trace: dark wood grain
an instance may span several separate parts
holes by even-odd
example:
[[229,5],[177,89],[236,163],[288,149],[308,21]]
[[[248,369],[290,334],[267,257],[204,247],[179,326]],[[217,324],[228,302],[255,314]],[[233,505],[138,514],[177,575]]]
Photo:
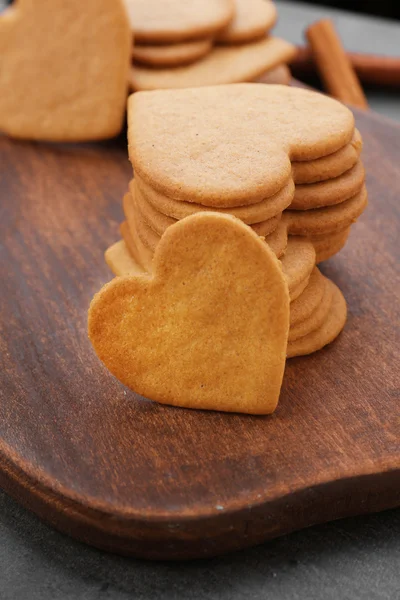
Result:
[[272,417],[256,417],[193,411],[162,406],[137,397],[111,376],[95,356],[86,334],[87,307],[94,293],[111,277],[103,259],[103,250],[118,237],[118,225],[122,218],[121,199],[131,175],[124,139],[102,145],[70,146],[15,142],[0,137],[1,194],[0,395],[0,485],[24,505],[62,531],[102,548],[143,557],[172,559],[208,556],[248,546],[297,528],[345,516],[389,508],[400,504],[399,266],[400,128],[375,116],[358,115],[357,120],[365,141],[365,157],[371,206],[353,230],[347,247],[324,266],[323,271],[341,287],[350,307],[346,328],[334,344],[313,356],[288,361],[279,408]]

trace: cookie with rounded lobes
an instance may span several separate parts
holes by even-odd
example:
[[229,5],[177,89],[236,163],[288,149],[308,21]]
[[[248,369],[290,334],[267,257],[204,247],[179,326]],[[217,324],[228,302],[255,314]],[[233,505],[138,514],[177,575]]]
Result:
[[[272,250],[281,259],[282,269],[289,288],[290,300],[293,301],[301,295],[308,284],[315,264],[315,251],[313,245],[308,239],[301,236],[287,236],[287,225],[283,220],[277,229],[265,239]],[[133,257],[140,267],[149,272],[152,271],[153,250],[143,242],[137,231],[137,219],[129,193],[124,195],[123,202],[124,213],[129,224],[123,223],[121,227],[121,234]]]
[[233,217],[216,213],[201,213],[180,221],[165,232],[154,256],[152,276],[118,277],[102,288],[90,304],[88,324],[89,336],[98,356],[118,379],[136,392],[159,402],[182,407],[269,415],[277,406],[284,371],[289,323],[289,298],[287,285],[278,261],[265,243],[248,227]]
[[361,161],[358,161],[354,167],[337,178],[310,184],[296,185],[294,197],[290,206],[290,210],[306,210],[313,209],[335,205],[345,201],[355,196],[361,189],[365,180],[365,172]]
[[[288,340],[292,342],[310,333],[321,326],[325,321],[329,312],[333,296],[333,284],[326,278],[324,287],[324,291],[322,299],[310,316],[295,324],[290,327],[289,336]],[[296,300],[296,303],[300,301],[307,288],[306,288],[302,295]]]
[[[142,274],[143,272],[152,273],[151,261],[145,269],[133,257],[138,251],[136,242],[130,232],[128,224],[125,222],[121,224],[121,232],[123,239],[109,247],[105,253],[106,262],[114,274],[118,276],[123,275],[131,275]],[[291,306],[304,291],[308,286],[310,278],[306,278],[290,291]],[[132,254],[128,248],[134,246],[134,253]],[[139,239],[136,236],[136,241]]]
[[310,333],[292,342],[288,342],[287,353],[288,358],[310,354],[322,348],[333,341],[339,334],[345,325],[347,314],[347,309],[346,302],[339,288],[332,282],[329,283],[333,286],[333,295],[331,305],[326,319],[322,325]]
[[338,177],[352,168],[358,162],[362,149],[362,138],[360,133],[356,128],[351,142],[347,144],[339,150],[327,156],[310,161],[302,161],[292,162],[292,176],[296,184],[308,184],[331,179]]
[[171,199],[190,202],[215,208],[246,206],[257,203],[277,193],[291,178],[291,161],[310,160],[333,153],[351,141],[354,130],[354,118],[350,110],[336,100],[309,90],[285,86],[242,83],[242,84],[174,90],[162,90],[131,95],[128,102],[128,130],[129,156],[137,176],[160,194]]
[[129,15],[136,42],[150,44],[170,44],[213,36],[220,30],[228,25],[234,16],[234,5],[233,0],[192,0],[188,2],[173,0],[124,0]]
[[[292,200],[295,188],[293,181],[290,178],[286,185],[273,196],[255,204],[230,208],[219,207],[216,211],[226,214],[232,214],[247,224],[252,225],[257,223],[264,222],[276,216],[280,216],[283,210],[289,206]],[[164,214],[179,220],[197,212],[210,211],[209,207],[191,202],[186,202],[169,198],[158,192],[145,182],[136,174],[135,179],[130,182],[129,187],[132,193],[136,193],[138,200],[142,197],[156,209]]]
[[[143,217],[150,227],[161,236],[169,226],[173,225],[178,220],[163,213],[158,210],[149,202],[145,198],[134,182],[131,183],[130,190],[131,195],[135,200],[135,202]],[[252,224],[250,226],[259,236],[266,236],[273,232],[277,227],[280,221],[282,212],[277,215],[261,222]],[[193,204],[190,204],[191,208],[193,208]]]
[[130,64],[132,37],[128,19],[121,0],[89,0],[83,3],[77,0],[43,0],[39,2],[28,0],[19,0],[0,14],[0,131],[17,138],[53,141],[81,141],[108,138],[118,134],[121,129],[125,115],[128,71]]
[[308,284],[301,295],[295,300],[290,303],[290,326],[291,328],[297,325],[301,322],[309,318],[318,306],[322,299],[325,288],[325,279],[317,267],[314,268],[310,276]]
[[297,236],[319,236],[340,231],[350,226],[360,216],[367,206],[368,198],[366,188],[364,185],[362,190],[352,198],[336,205],[304,211],[290,210],[285,211],[282,218],[287,222],[289,235]]
[[134,45],[132,54],[134,61],[147,65],[158,67],[177,66],[192,63],[206,55],[211,51],[213,44],[213,39],[204,39],[196,40],[166,45]]
[[267,71],[271,70],[283,63],[289,62],[294,56],[296,51],[294,46],[282,39],[270,37],[246,44],[237,46],[215,47],[205,56],[194,63],[188,65],[159,69],[136,65],[132,66],[129,76],[129,83],[132,91],[144,91],[164,89],[172,89],[222,85],[254,80]]
[[275,6],[271,0],[234,0],[235,10],[235,14],[228,26],[218,33],[216,38],[217,42],[230,44],[248,42],[263,36],[274,27],[277,19],[277,11]]
[[267,71],[260,76],[253,80],[255,82],[267,84],[289,85],[291,81],[292,77],[289,67],[285,64],[282,64],[272,69]]
[[286,251],[284,255],[281,259],[282,267],[283,272],[288,283],[291,302],[295,299],[293,296],[293,292],[297,293],[300,289],[300,293],[304,290],[308,283],[312,272],[315,266],[315,251],[312,243],[305,239],[289,236]]
[[[309,354],[318,350],[332,341],[339,333],[343,327],[346,319],[346,306],[343,296],[335,285],[334,297],[340,302],[339,310],[336,305],[329,311],[326,319],[321,327],[294,342],[288,343],[288,358],[305,354]],[[120,240],[108,249],[105,254],[106,261],[113,273],[118,276],[133,274],[141,274],[143,270],[138,270],[138,266],[132,258],[123,240]],[[290,319],[295,311],[296,299],[290,303]],[[308,287],[308,284],[303,293],[304,295]],[[301,295],[297,296],[300,300]]]

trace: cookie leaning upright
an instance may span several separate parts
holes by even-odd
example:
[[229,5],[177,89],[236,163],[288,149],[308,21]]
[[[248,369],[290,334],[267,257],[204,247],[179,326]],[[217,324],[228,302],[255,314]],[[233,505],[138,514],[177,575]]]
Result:
[[152,275],[139,275],[114,279],[95,296],[89,309],[89,335],[98,356],[115,376],[136,392],[159,402],[183,407],[267,415],[276,409],[284,371],[289,321],[289,300],[288,289],[278,261],[270,250],[252,230],[232,216],[215,213],[199,213],[186,218],[170,227],[164,234],[155,252]]
[[88,0],[83,3],[76,0],[45,0],[37,1],[19,0],[0,14],[0,131],[14,137],[55,141],[77,141],[100,139],[114,136],[120,131],[125,115],[128,73],[132,41],[129,20],[122,0]]

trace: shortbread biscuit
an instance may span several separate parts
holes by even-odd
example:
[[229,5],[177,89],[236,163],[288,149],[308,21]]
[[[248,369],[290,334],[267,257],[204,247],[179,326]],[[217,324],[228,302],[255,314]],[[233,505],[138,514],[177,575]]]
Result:
[[[291,326],[290,328],[288,341],[292,343],[298,339],[304,337],[320,327],[325,322],[332,303],[334,284],[325,278],[323,296],[321,301],[309,317]],[[296,301],[296,303],[300,301],[307,288],[305,290],[301,296]]]
[[234,7],[233,0],[192,0],[188,1],[166,0],[125,0],[126,6],[137,43],[174,43],[207,37],[211,37],[230,23],[234,16]]
[[[122,225],[121,228],[121,234],[129,249],[133,248],[133,256],[138,262],[140,267],[147,271],[151,271],[152,266],[153,253],[141,240],[137,233],[136,226]],[[126,194],[123,199],[123,208],[128,224],[128,218],[130,225],[134,224],[135,217],[131,202],[128,194]]]
[[308,286],[310,277],[307,277],[301,282],[290,290],[290,299],[291,303],[298,299],[307,287]]
[[310,354],[322,348],[333,341],[339,334],[345,325],[347,314],[346,302],[339,288],[331,282],[328,282],[334,286],[332,302],[325,322],[317,329],[305,336],[294,341],[288,343],[287,352],[288,358]]
[[277,193],[291,180],[291,161],[310,160],[335,152],[351,141],[354,131],[354,117],[347,107],[331,98],[308,90],[284,86],[252,84],[243,84],[174,90],[161,90],[149,93],[134,94],[129,98],[128,122],[129,155],[137,176],[160,194],[169,198],[217,208],[235,207],[259,203]]
[[305,239],[289,236],[287,247],[284,255],[281,260],[283,272],[288,283],[291,300],[294,300],[292,292],[301,289],[301,285],[305,282],[305,288],[315,265],[315,251],[312,243]]
[[107,249],[104,255],[107,264],[115,276],[141,275],[145,272],[133,258],[124,240],[122,239],[115,243]]
[[341,149],[327,156],[310,161],[292,162],[292,176],[296,184],[308,184],[331,179],[341,176],[355,165],[359,159],[362,149],[362,138],[360,133],[356,128],[352,140]]
[[[143,216],[140,207],[131,195],[127,194],[124,199],[124,208],[130,203],[130,206],[126,210],[125,214],[130,230],[134,232],[134,237],[138,236],[141,242],[149,251],[154,252],[162,237],[152,229]],[[286,223],[280,224],[278,219],[274,231],[268,235],[262,237],[277,257],[281,257],[284,253],[287,247],[288,240],[287,227]],[[127,244],[130,249],[129,240]],[[139,262],[143,262],[141,259]]]
[[142,64],[157,67],[178,66],[192,63],[206,55],[211,51],[213,44],[212,39],[200,39],[176,44],[162,45],[139,45],[135,44],[133,50],[132,55],[134,60]]
[[[330,304],[327,316],[321,327],[294,342],[288,343],[288,357],[311,353],[321,348],[332,341],[338,335],[344,324],[346,317],[346,307],[343,297],[335,285],[333,296],[336,303]],[[292,327],[301,320],[310,316],[320,302],[327,283],[332,284],[315,267],[309,279],[299,285],[300,293],[295,292],[295,298],[290,304],[290,322]],[[106,261],[114,274],[118,276],[132,274],[136,275],[144,273],[131,256],[123,239],[109,248],[106,252]],[[320,281],[317,283],[317,272]]]
[[308,238],[312,243],[316,252],[316,264],[327,260],[336,254],[343,248],[347,241],[350,231],[350,227],[348,227],[343,230],[321,236],[309,236]]
[[206,56],[194,63],[179,67],[158,69],[135,65],[130,69],[129,82],[132,91],[138,91],[185,88],[231,84],[246,81],[252,81],[264,73],[283,63],[289,62],[295,55],[296,51],[294,46],[282,39],[270,37],[239,46],[227,46],[215,47]]
[[322,299],[325,288],[325,279],[317,267],[314,267],[309,279],[308,285],[300,296],[290,304],[290,327],[292,328],[301,322],[309,318],[318,306]]
[[216,213],[199,213],[177,223],[165,232],[155,254],[153,276],[118,277],[102,288],[90,304],[88,324],[89,336],[98,356],[118,379],[137,393],[162,403],[184,407],[256,414],[272,413],[277,405],[284,371],[289,327],[289,297],[287,285],[278,261],[265,243],[248,227],[233,217]]
[[266,243],[269,245],[271,249],[278,258],[282,257],[286,251],[288,243],[288,238],[287,227],[286,223],[280,221],[275,230],[271,233],[265,236],[262,236]]
[[[256,204],[231,208],[217,208],[218,212],[235,216],[247,224],[251,225],[268,220],[281,214],[283,210],[289,206],[293,197],[295,188],[291,178],[286,185],[273,196],[263,200]],[[154,207],[161,212],[178,220],[195,213],[209,210],[211,209],[203,205],[171,199],[153,189],[147,184],[136,174],[134,180],[129,183],[130,190],[138,194],[138,202],[141,195]]]
[[221,31],[217,36],[217,42],[224,43],[240,43],[252,41],[263,36],[272,29],[276,22],[277,18],[277,11],[274,4],[269,0],[234,0],[235,8],[235,15],[230,24]]
[[[136,187],[134,182],[130,187],[130,193],[134,198],[143,217],[152,229],[161,236],[169,226],[173,225],[178,220],[179,220],[164,214],[158,210],[149,202],[145,198]],[[258,223],[250,224],[253,230],[260,236],[267,236],[276,229],[281,218],[281,212],[278,215]],[[193,204],[189,206],[193,209]]]
[[52,141],[79,141],[94,140],[112,137],[120,132],[125,117],[128,74],[132,41],[132,36],[129,23],[122,0],[88,0],[83,3],[79,0],[46,0],[36,1],[18,0],[0,14],[0,131],[16,138]]
[[354,167],[337,178],[310,184],[296,185],[294,197],[289,208],[292,210],[307,210],[330,206],[338,204],[355,196],[361,189],[365,180],[365,172],[361,161],[358,161]]
[[290,210],[285,211],[283,217],[287,223],[289,233],[295,236],[321,236],[329,233],[333,233],[344,229],[351,225],[360,216],[367,206],[368,200],[367,192],[364,185],[362,189],[358,194],[346,201],[336,205],[304,211]]

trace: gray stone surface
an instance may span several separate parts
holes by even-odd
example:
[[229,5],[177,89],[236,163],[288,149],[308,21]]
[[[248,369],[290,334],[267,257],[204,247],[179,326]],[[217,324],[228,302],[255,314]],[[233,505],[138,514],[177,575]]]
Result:
[[[346,520],[316,527],[289,535],[259,547],[216,559],[186,563],[153,563],[126,559],[101,552],[78,543],[52,530],[0,491],[0,600],[93,600],[97,599],[182,600],[400,600],[400,510]],[[308,23],[324,15],[335,16],[339,30],[349,49],[394,54],[399,53],[400,25],[301,4],[277,0],[281,19],[276,32],[299,44],[302,31]],[[367,92],[372,108],[385,115],[400,120],[400,93],[376,90]]]
[[159,563],[140,561],[110,555],[85,546],[54,531],[0,492],[0,600],[93,600],[98,599],[121,600],[133,599],[138,600],[350,600],[398,600],[400,596],[400,510],[350,519],[316,527],[289,535],[255,548],[218,558],[188,563]]

